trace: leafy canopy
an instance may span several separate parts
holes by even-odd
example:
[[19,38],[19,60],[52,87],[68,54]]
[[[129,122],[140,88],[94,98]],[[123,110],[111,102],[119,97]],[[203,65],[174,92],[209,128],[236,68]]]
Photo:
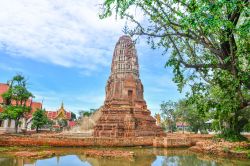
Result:
[[2,96],[4,100],[3,108],[3,112],[1,114],[1,118],[6,119],[14,119],[15,121],[15,131],[17,132],[19,122],[20,118],[24,117],[25,114],[29,112],[30,112],[31,108],[30,105],[27,104],[28,99],[34,97],[31,92],[28,91],[27,86],[27,82],[24,76],[18,74],[15,76],[8,82],[9,88],[6,92],[2,94]]
[[[136,25],[134,29],[127,30],[130,35],[147,36],[148,42],[152,48],[163,48],[167,52],[171,52],[165,65],[172,67],[174,75],[173,81],[178,84],[178,88],[181,92],[185,85],[190,86],[190,91],[187,95],[189,98],[189,102],[195,104],[199,112],[206,112],[212,109],[216,109],[218,113],[223,115],[224,119],[227,124],[227,129],[231,128],[237,135],[246,123],[246,119],[242,118],[242,113],[250,108],[250,70],[249,39],[250,35],[249,6],[248,0],[216,0],[212,1],[202,0],[105,0],[102,10],[101,18],[109,17],[114,11],[117,16],[125,17]],[[144,20],[140,22],[136,19],[136,15],[130,12],[132,7],[144,14]]]
[[49,119],[47,118],[46,111],[43,109],[38,109],[33,113],[32,122],[32,126],[34,129],[35,127],[38,133],[38,129],[42,128],[43,127],[48,124]]
[[33,97],[32,93],[28,91],[27,87],[27,83],[24,77],[24,76],[17,74],[19,75],[14,76],[8,83],[9,87],[8,91],[2,94],[2,96],[4,100],[4,110],[2,114],[1,113],[2,118],[7,119],[7,118],[12,119],[19,119],[24,116],[24,114],[30,111],[31,109],[29,105],[27,105],[28,98],[29,99]]

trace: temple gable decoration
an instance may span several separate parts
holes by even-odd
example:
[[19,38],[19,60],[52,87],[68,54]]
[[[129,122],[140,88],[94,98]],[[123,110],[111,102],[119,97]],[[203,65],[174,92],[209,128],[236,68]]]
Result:
[[57,117],[56,115],[55,119],[68,119],[66,115],[66,112],[64,108],[63,101],[60,108],[57,112]]
[[47,113],[47,117],[52,120],[61,120],[59,119],[67,120],[71,120],[71,112],[69,112],[65,110],[63,102],[62,101],[61,107],[56,111],[46,111]]

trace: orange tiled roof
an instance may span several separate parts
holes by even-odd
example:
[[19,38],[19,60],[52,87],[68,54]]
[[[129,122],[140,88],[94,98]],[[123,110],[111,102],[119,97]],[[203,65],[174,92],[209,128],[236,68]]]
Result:
[[[47,115],[48,118],[51,119],[56,119],[58,116],[59,111],[46,111]],[[69,112],[65,111],[65,115],[67,120],[71,119],[71,112]]]
[[38,109],[42,109],[42,103],[38,102],[32,102],[31,107],[32,108],[31,112],[33,113]]
[[57,112],[55,111],[46,111],[47,117],[50,119],[55,119],[57,116]]
[[[37,109],[39,108],[40,110],[42,107],[42,103],[38,102],[33,102],[33,101],[29,99],[26,103],[26,106],[31,106],[31,111],[25,116],[31,117],[32,115],[36,110]],[[0,83],[0,103],[3,103],[3,99],[1,95],[2,94],[6,92],[9,88],[8,84],[6,84]],[[16,104],[16,102],[15,101],[11,101],[12,104]],[[2,108],[0,108],[0,113],[2,110]]]
[[3,99],[1,95],[6,92],[9,88],[8,84],[0,83],[0,103],[3,103]]
[[29,118],[33,116],[31,115],[38,109],[42,109],[42,103],[38,102],[33,102],[32,100],[28,100],[26,103],[26,105],[31,106],[31,111],[25,116]]

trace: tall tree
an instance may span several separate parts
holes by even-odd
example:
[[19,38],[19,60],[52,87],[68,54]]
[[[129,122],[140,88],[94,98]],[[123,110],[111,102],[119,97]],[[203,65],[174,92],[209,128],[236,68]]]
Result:
[[37,109],[33,114],[32,123],[32,127],[36,128],[36,132],[38,133],[39,129],[40,129],[46,125],[48,124],[49,120],[47,117],[46,112],[45,110],[41,109]]
[[[111,0],[105,0],[102,10],[101,19],[110,16],[114,10],[118,16],[124,17],[136,24],[135,28],[128,31],[131,35],[146,35],[152,48],[161,47],[167,52],[168,48],[171,53],[165,66],[171,66],[175,75],[173,81],[177,84],[180,92],[185,85],[190,85],[191,89],[191,93],[189,93],[190,101],[194,103],[199,111],[208,111],[215,108],[219,113],[223,114],[223,121],[228,124],[223,127],[223,132],[226,137],[233,136],[240,138],[240,132],[250,119],[242,118],[242,114],[250,107],[250,69],[249,40],[250,35],[249,4],[249,0],[234,0],[230,1],[224,0],[216,0],[212,1],[202,0]],[[139,22],[129,8],[134,7],[142,11],[145,17],[143,21]]]
[[17,134],[20,119],[23,117],[24,117],[25,113],[30,112],[31,108],[30,105],[27,105],[28,98],[29,99],[33,97],[32,93],[28,91],[27,86],[26,88],[27,84],[25,77],[19,74],[15,76],[7,83],[9,84],[9,88],[8,91],[3,94],[2,95],[2,96],[4,100],[3,112],[1,113],[1,117],[4,119],[11,119],[15,120],[15,131]]
[[161,106],[160,104],[161,110],[160,108],[161,112],[161,116],[163,119],[166,124],[167,122],[168,127],[170,132],[173,132],[173,129],[175,125],[175,119],[176,121],[175,115],[176,107],[176,103],[170,100],[166,102],[162,102]]
[[185,121],[186,123],[187,121],[187,115],[189,110],[187,108],[186,101],[184,100],[179,100],[177,104],[177,105],[175,114],[178,122],[179,120],[182,124],[182,133],[184,133],[185,126],[184,128]]
[[196,105],[192,104],[188,105],[190,104],[186,104],[184,105],[185,109],[185,116],[183,117],[184,121],[188,123],[190,126],[191,131],[195,132],[196,134],[199,131],[204,132],[205,130],[205,123],[207,119],[206,113],[205,115],[203,112],[199,112],[197,109]]

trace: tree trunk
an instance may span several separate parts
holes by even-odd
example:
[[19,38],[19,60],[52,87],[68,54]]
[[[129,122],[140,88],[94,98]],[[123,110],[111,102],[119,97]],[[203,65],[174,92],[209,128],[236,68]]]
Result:
[[[238,111],[235,112],[234,121],[234,125],[233,129],[236,135],[240,135],[241,129],[240,120],[239,122],[238,116],[239,118]],[[243,124],[242,128],[244,126]]]
[[182,121],[182,134],[184,134],[184,123]]
[[37,126],[36,129],[36,133],[40,132],[39,131]]
[[19,119],[16,119],[15,122],[15,133],[18,133],[18,131]]
[[30,122],[31,124],[32,120],[32,118],[29,122],[28,120],[30,119],[25,119],[25,129],[28,130],[28,126]]
[[172,132],[172,130],[171,121],[169,121],[169,130],[171,134]]

